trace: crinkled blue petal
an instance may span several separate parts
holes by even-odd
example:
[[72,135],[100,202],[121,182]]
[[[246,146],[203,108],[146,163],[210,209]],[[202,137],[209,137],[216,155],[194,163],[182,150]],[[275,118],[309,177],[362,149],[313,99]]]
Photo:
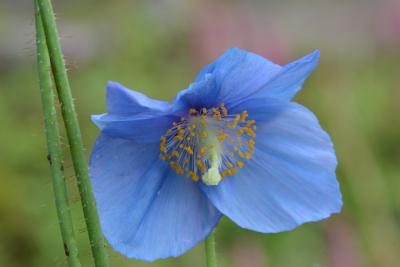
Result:
[[282,67],[280,71],[271,79],[251,96],[253,98],[261,98],[265,97],[270,98],[275,98],[290,101],[297,93],[301,88],[304,82],[312,72],[318,64],[320,53],[317,49],[315,51],[297,60]]
[[115,138],[101,134],[96,141],[90,160],[90,173],[103,232],[108,241],[113,248],[128,257],[149,261],[172,256],[179,256],[205,238],[216,225],[222,215],[213,206],[199,188],[192,180],[182,175],[178,176],[158,158],[159,154],[158,144],[140,144],[127,140]]
[[109,81],[107,84],[107,112],[114,115],[127,116],[145,112],[165,112],[171,107],[170,103],[164,101],[156,100],[152,99],[141,93],[131,90],[116,82]]
[[314,115],[304,107],[294,103],[286,103],[285,109],[276,105],[277,111],[270,116],[266,112],[262,123],[257,123],[257,134],[254,155],[237,174],[226,178],[217,186],[201,186],[203,190],[211,201],[220,211],[242,227],[260,232],[273,233],[292,229],[302,223],[320,220],[340,211],[342,204],[341,195],[335,173],[337,163],[333,145],[328,135],[323,131]]
[[171,114],[172,108],[171,104],[163,101],[151,99],[140,93],[129,89],[116,82],[108,82],[107,87],[107,114],[93,115],[92,120],[100,129],[104,133],[111,136],[133,140],[137,142],[150,143],[159,141],[160,136],[170,127],[172,122],[178,118]]
[[[308,55],[282,67],[256,54],[235,48],[230,48],[223,55],[214,62],[208,65],[201,70],[195,81],[196,87],[182,91],[174,101],[174,105],[183,106],[182,102],[189,100],[193,102],[191,97],[184,97],[185,93],[194,96],[199,94],[206,95],[204,92],[200,93],[192,92],[196,90],[200,91],[205,90],[209,96],[206,106],[216,106],[223,102],[228,107],[244,100],[251,98],[276,98],[288,101],[299,91],[304,81],[316,66],[318,62],[319,55],[319,51],[315,51]],[[214,88],[209,88],[205,89],[201,86],[204,80],[210,79],[210,74],[215,80]]]
[[[262,86],[280,70],[280,66],[275,64],[268,60],[256,54],[236,48],[229,49],[220,57],[214,62],[208,65],[202,69],[195,80],[195,82],[200,84],[211,75],[215,78],[215,85],[214,92],[208,90],[210,95],[208,106],[215,106],[215,103],[225,102],[228,106],[231,100],[241,99],[243,95],[250,94]],[[179,104],[179,100],[184,100],[187,98],[181,97],[176,98],[174,102]],[[188,93],[195,94],[185,89],[180,95]],[[195,90],[203,90],[202,86],[197,86]]]
[[99,128],[103,133],[114,137],[128,139],[143,143],[151,143],[158,142],[160,138],[171,126],[173,122],[180,118],[176,116],[157,112],[158,113],[144,113],[128,116],[122,116],[109,114],[93,115],[91,116],[92,120]]
[[174,103],[174,111],[187,110],[191,108],[199,109],[205,107],[212,107],[215,103],[215,99],[218,97],[219,93],[215,77],[210,74],[206,74],[203,79],[197,82],[192,83],[188,88],[179,92],[175,98]]
[[287,101],[273,98],[252,98],[239,102],[229,108],[229,113],[234,114],[241,114],[244,110],[248,112],[249,118],[255,120],[256,123],[264,123],[276,118],[279,114],[287,109],[288,103]]

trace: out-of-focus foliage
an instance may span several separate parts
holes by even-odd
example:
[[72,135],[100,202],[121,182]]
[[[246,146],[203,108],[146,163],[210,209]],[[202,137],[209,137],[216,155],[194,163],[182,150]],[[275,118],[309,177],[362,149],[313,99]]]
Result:
[[[323,127],[330,133],[334,141],[339,161],[338,175],[344,195],[344,211],[324,222],[307,224],[293,231],[274,235],[263,235],[241,229],[225,218],[218,230],[218,250],[222,266],[270,266],[393,267],[400,262],[400,94],[400,5],[395,1],[280,1],[265,3],[260,1],[54,1],[74,95],[86,146],[89,152],[98,131],[89,119],[89,114],[105,112],[105,84],[107,80],[115,80],[156,98],[171,100],[176,92],[186,87],[194,78],[198,69],[231,46],[236,46],[262,54],[282,64],[301,56],[316,48],[321,49],[321,63],[295,100],[309,107],[317,114]],[[0,266],[66,266],[52,195],[35,63],[32,2],[11,0],[0,2],[0,182]],[[73,210],[84,266],[90,266],[91,257],[70,159],[66,158],[65,163]],[[180,258],[160,261],[150,264],[127,259],[109,249],[113,266],[204,266],[202,244]]]

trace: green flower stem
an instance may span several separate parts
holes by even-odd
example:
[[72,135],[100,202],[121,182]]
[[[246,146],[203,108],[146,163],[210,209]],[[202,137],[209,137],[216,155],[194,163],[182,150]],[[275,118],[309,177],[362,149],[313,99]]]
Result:
[[206,257],[207,267],[217,267],[216,247],[215,240],[215,231],[216,230],[212,231],[205,241],[205,245]]
[[97,267],[109,266],[109,262],[102,235],[98,216],[88,172],[88,168],[85,156],[83,144],[78,121],[73,102],[72,96],[65,65],[61,49],[52,6],[50,0],[37,0],[38,2],[49,53],[50,57],[51,66],[61,107],[62,114],[66,130],[74,168],[82,202],[82,205],[95,264]]
[[79,259],[77,243],[75,237],[69,203],[67,190],[65,182],[65,177],[62,168],[62,151],[59,138],[59,132],[55,107],[54,103],[53,86],[50,63],[45,37],[38,8],[35,1],[36,40],[37,48],[38,71],[41,97],[47,139],[48,153],[48,157],[51,169],[53,189],[58,218],[62,237],[64,245],[64,250],[68,260],[69,267],[81,267]]

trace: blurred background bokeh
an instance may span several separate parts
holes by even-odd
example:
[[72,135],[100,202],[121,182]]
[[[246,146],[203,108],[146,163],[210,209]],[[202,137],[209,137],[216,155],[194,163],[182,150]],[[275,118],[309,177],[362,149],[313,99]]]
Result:
[[[313,110],[334,141],[339,162],[337,173],[344,196],[343,212],[323,222],[306,224],[293,231],[271,235],[259,234],[241,229],[225,218],[217,233],[219,258],[222,267],[391,267],[400,266],[400,6],[399,0],[365,1],[352,0],[332,1],[325,0],[273,1],[189,1],[185,0],[145,1],[97,1],[59,0],[54,2],[63,47],[69,70],[69,76],[88,154],[99,131],[89,120],[89,114],[105,112],[105,85],[107,80],[114,80],[153,97],[168,100],[192,81],[200,67],[214,59],[227,48],[235,46],[258,53],[282,65],[318,48],[321,52],[321,63],[295,99]],[[52,194],[36,68],[32,1],[0,0],[0,258],[0,266],[66,266]],[[109,248],[112,266],[204,266],[203,245],[201,244],[179,258],[146,263],[125,258]],[[66,156],[65,163],[74,218],[84,266],[91,266],[91,257],[77,190],[70,159]],[[68,149],[65,137],[62,137],[64,149]]]

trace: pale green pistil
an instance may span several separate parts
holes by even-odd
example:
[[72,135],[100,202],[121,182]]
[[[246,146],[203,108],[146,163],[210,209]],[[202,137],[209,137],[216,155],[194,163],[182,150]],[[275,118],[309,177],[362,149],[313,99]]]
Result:
[[204,145],[205,146],[210,148],[207,156],[210,163],[210,167],[204,175],[203,173],[202,180],[203,182],[208,185],[218,185],[219,183],[222,179],[222,177],[220,173],[219,168],[221,164],[222,155],[222,151],[221,146],[217,139],[215,135],[215,134],[210,133],[212,134],[208,134],[209,138],[206,138],[206,141]]

